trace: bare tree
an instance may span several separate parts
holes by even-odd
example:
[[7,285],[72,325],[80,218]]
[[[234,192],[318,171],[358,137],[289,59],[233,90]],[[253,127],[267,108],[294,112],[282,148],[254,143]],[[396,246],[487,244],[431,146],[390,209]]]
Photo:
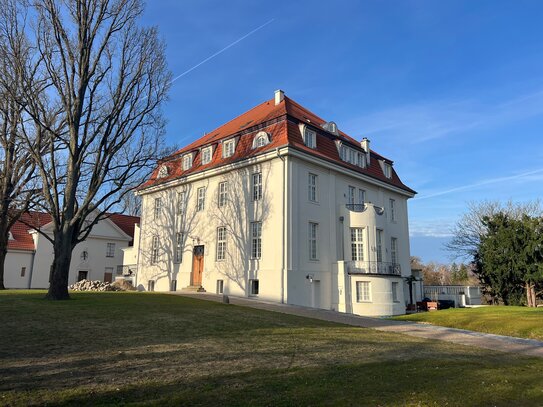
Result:
[[483,222],[485,216],[491,217],[500,212],[504,213],[515,219],[520,219],[523,214],[531,216],[541,216],[543,211],[539,200],[523,203],[516,203],[510,200],[505,203],[497,201],[469,202],[467,206],[467,211],[458,221],[451,230],[453,236],[449,243],[445,244],[445,249],[450,252],[453,259],[461,258],[471,261],[474,257],[478,250],[480,242],[480,237],[486,234],[486,229]]
[[[73,247],[88,237],[94,224],[108,216],[109,211],[119,205],[124,194],[128,193],[127,185],[135,185],[143,180],[155,163],[162,140],[164,120],[160,109],[172,79],[165,62],[164,44],[159,40],[156,28],[145,28],[138,26],[138,19],[144,10],[141,0],[35,0],[31,2],[33,35],[36,52],[31,58],[38,61],[38,71],[33,74],[26,69],[25,90],[20,103],[33,121],[38,142],[46,148],[46,154],[35,148],[31,149],[43,186],[44,208],[52,217],[53,238],[47,237],[53,243],[54,255],[47,298],[58,300],[69,298],[67,287]],[[21,60],[20,67],[29,67],[28,61]]]
[[[4,270],[9,240],[9,233],[11,228],[24,212],[28,210],[36,191],[34,181],[35,167],[29,151],[26,147],[23,136],[25,115],[22,106],[18,104],[14,96],[22,87],[22,72],[14,61],[25,58],[29,50],[29,45],[24,34],[24,13],[15,0],[0,0],[0,289],[5,289],[4,282]],[[34,143],[35,138],[28,136],[28,140]]]

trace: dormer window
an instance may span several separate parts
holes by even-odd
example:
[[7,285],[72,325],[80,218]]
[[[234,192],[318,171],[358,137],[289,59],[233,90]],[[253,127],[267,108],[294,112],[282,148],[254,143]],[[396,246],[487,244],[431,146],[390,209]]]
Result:
[[211,163],[212,155],[212,146],[210,146],[203,148],[201,151],[201,164],[204,165],[209,163],[210,161]]
[[9,231],[8,234],[8,240],[14,240],[14,239],[13,235],[11,231]]
[[158,178],[163,178],[168,176],[169,174],[169,169],[166,165],[162,165],[159,170],[158,174]]
[[233,155],[235,150],[235,140],[233,139],[229,139],[231,140],[224,141],[223,144],[223,158],[225,158],[229,157]]
[[191,168],[193,159],[192,154],[185,154],[187,155],[183,156],[182,163],[182,169],[185,171]]
[[384,163],[383,168],[384,175],[388,178],[391,178],[392,176],[392,166],[390,164],[386,163]]
[[365,169],[366,165],[366,158],[365,154],[359,151],[344,144],[340,144],[339,149],[340,158],[344,161],[360,167]]
[[316,131],[312,130],[307,127],[305,127],[304,132],[304,144],[308,147],[314,149],[316,148]]
[[270,142],[268,133],[263,131],[262,131],[260,132],[259,132],[254,136],[252,149],[253,148],[254,149],[265,146],[266,145]]

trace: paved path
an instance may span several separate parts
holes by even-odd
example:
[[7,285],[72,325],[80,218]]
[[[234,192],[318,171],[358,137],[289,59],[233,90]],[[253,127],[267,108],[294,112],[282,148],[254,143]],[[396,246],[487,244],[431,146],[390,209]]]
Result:
[[[530,356],[543,357],[543,342],[541,341],[462,330],[406,321],[398,321],[360,316],[332,311],[292,305],[281,304],[252,299],[236,297],[229,297],[231,304],[282,313],[356,326],[424,338],[441,340],[449,342]],[[205,293],[183,292],[177,292],[173,294],[211,301],[222,302],[222,296]]]

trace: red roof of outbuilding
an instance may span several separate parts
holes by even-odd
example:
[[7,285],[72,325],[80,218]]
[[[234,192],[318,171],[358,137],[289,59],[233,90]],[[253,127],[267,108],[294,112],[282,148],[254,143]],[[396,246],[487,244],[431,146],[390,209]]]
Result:
[[[393,162],[371,150],[370,163],[365,169],[348,163],[340,159],[335,140],[340,140],[356,148],[361,150],[360,142],[340,131],[337,136],[321,128],[327,122],[286,96],[277,106],[273,98],[244,113],[162,160],[149,179],[139,189],[161,184],[171,180],[252,157],[279,147],[289,146],[366,175],[402,189],[411,193],[416,193],[402,182],[393,168],[390,180],[385,176],[378,160],[383,160],[391,164]],[[317,148],[313,149],[306,146],[303,141],[299,126],[300,122],[312,126],[317,132]],[[222,141],[234,137],[239,138],[233,156],[226,158],[222,158]],[[270,136],[270,143],[265,146],[256,149],[252,149],[253,136],[260,130],[266,131]],[[200,157],[200,147],[213,146],[213,153],[211,162],[201,166]],[[190,152],[194,154],[192,167],[183,172],[181,163],[183,155]],[[168,175],[158,178],[159,169],[164,165],[168,168]]]
[[[35,250],[34,241],[30,232],[33,230],[38,229],[46,225],[52,221],[51,216],[47,213],[31,211],[23,214],[20,220],[16,221],[10,230],[11,234],[11,238],[8,242],[8,249],[13,250],[20,250],[31,251]],[[139,217],[119,214],[111,214],[110,218],[121,230],[133,239],[134,235],[134,230],[135,224],[139,223],[140,219]],[[132,241],[128,244],[132,245]]]

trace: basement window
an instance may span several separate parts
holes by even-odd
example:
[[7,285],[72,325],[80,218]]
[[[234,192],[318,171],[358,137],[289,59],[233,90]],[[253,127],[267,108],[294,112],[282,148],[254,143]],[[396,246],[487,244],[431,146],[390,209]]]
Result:
[[259,280],[257,279],[253,279],[249,280],[250,295],[253,296],[257,296],[259,293]]

